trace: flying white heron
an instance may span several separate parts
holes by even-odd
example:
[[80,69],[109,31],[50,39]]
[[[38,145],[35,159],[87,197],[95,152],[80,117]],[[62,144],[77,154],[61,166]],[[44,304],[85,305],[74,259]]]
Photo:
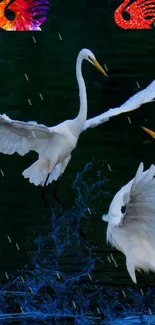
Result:
[[16,152],[22,156],[26,154],[31,150],[36,151],[40,158],[22,173],[24,177],[29,179],[29,182],[35,185],[47,185],[58,179],[65,170],[71,158],[71,152],[76,146],[80,133],[87,130],[89,128],[93,128],[108,121],[112,117],[138,108],[143,104],[153,101],[155,97],[155,80],[146,88],[140,91],[127,100],[126,102],[119,107],[111,109],[93,118],[86,120],[87,116],[87,98],[85,85],[81,70],[83,60],[86,59],[106,76],[106,72],[102,68],[96,60],[93,53],[87,49],[82,49],[77,57],[76,68],[76,76],[79,87],[80,105],[79,115],[74,120],[67,120],[53,127],[48,127],[44,125],[37,124],[36,122],[23,122],[11,119],[5,114],[0,115],[0,152],[11,155]]
[[155,177],[155,165],[151,165],[149,169],[143,172],[144,168],[143,163],[141,163],[137,171],[135,178],[133,179],[127,184],[120,189],[114,197],[109,208],[108,214],[101,216],[103,220],[108,222],[107,231],[107,242],[108,242],[122,252],[126,257],[126,264],[128,272],[134,283],[137,283],[135,272],[136,269],[140,270],[141,269],[147,272],[150,270],[155,272]]
[[29,178],[29,182],[35,185],[47,185],[58,178],[65,170],[71,157],[71,153],[76,146],[80,134],[84,126],[87,116],[87,102],[86,89],[82,73],[82,63],[85,58],[87,60],[106,76],[108,75],[99,64],[91,51],[87,49],[83,49],[79,53],[76,64],[76,75],[79,88],[80,104],[80,108],[78,116],[71,120],[67,120],[53,127],[48,127],[44,125],[38,124],[35,122],[23,122],[12,120],[4,114],[0,116],[0,152],[11,155],[16,152],[22,156],[32,150],[36,151],[40,158],[22,173],[25,178]]

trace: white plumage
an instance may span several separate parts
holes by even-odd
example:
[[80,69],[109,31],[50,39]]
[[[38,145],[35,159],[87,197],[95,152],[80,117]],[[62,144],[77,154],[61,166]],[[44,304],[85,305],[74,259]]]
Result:
[[38,185],[44,185],[48,175],[50,175],[46,184],[47,185],[53,181],[58,179],[64,171],[67,166],[69,161],[71,158],[71,153],[76,146],[79,137],[87,117],[87,101],[86,90],[84,81],[81,70],[82,70],[82,63],[85,58],[87,60],[106,76],[106,74],[95,58],[94,54],[89,49],[84,49],[79,52],[76,64],[76,76],[79,87],[80,107],[79,113],[75,119],[71,120],[67,120],[54,127],[47,127],[44,125],[40,125],[35,122],[28,122],[28,123],[12,120],[4,114],[0,116],[0,152],[11,155],[16,152],[20,155],[24,155],[31,150],[33,150],[37,152],[39,156],[37,161],[33,163],[30,167],[23,171],[23,175],[25,178],[29,178],[29,182]]
[[[151,270],[155,272],[155,177],[155,165],[152,165],[147,171],[143,172],[144,168],[143,163],[141,163],[137,171],[135,178],[133,179],[127,184],[120,189],[114,197],[109,208],[108,214],[101,216],[103,220],[108,222],[107,233],[107,242],[108,242],[122,252],[126,257],[126,263],[127,269],[134,283],[137,283],[135,272],[136,269],[141,269],[147,272]],[[120,210],[125,209],[124,213]]]
[[138,109],[141,105],[146,103],[154,101],[155,97],[155,79],[149,86],[142,90],[137,93],[131,97],[123,104],[119,107],[115,108],[112,108],[105,112],[93,118],[86,120],[85,125],[84,123],[83,131],[87,130],[89,128],[93,128],[99,125],[108,121],[109,121],[110,118],[118,115],[124,113]]
[[50,174],[46,185],[47,185],[53,181],[58,179],[65,170],[71,158],[71,153],[76,146],[80,134],[89,128],[95,127],[107,121],[112,117],[138,108],[143,104],[152,101],[155,97],[155,80],[146,88],[130,98],[122,106],[112,109],[110,109],[102,114],[93,118],[86,120],[87,116],[87,98],[85,85],[81,70],[83,60],[86,59],[105,75],[105,72],[96,60],[93,53],[89,49],[84,49],[79,52],[76,64],[76,76],[79,87],[80,105],[79,115],[74,120],[67,120],[54,127],[50,127],[34,122],[24,122],[12,120],[4,114],[0,116],[0,152],[11,155],[16,152],[20,155],[25,155],[31,150],[38,152],[38,160],[23,172],[23,176],[29,179],[29,182],[35,185],[44,185],[47,175]]

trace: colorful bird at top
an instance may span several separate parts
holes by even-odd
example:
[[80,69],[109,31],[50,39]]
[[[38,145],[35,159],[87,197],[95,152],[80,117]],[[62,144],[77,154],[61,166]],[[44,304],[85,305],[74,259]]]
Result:
[[47,0],[25,0],[14,0],[8,1],[10,0],[5,0],[1,2],[0,3],[0,28],[1,28],[7,31],[37,31],[35,30],[41,31],[40,25],[45,21],[47,16],[48,10],[49,1]]
[[[154,22],[155,18],[155,0],[136,0],[135,2],[131,3],[130,4],[130,0],[124,0],[122,4],[117,8],[114,14],[114,19],[117,25],[122,28],[127,29],[151,29],[151,24]],[[124,19],[123,14],[124,13],[122,12],[130,14],[130,19],[128,20]]]

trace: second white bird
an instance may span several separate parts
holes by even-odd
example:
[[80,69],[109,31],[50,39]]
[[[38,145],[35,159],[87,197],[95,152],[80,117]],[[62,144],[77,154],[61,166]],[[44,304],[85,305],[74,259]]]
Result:
[[103,215],[102,219],[108,222],[107,233],[107,242],[109,242],[126,256],[126,263],[127,269],[134,283],[137,283],[135,272],[136,269],[141,269],[147,272],[151,270],[155,272],[155,177],[155,165],[152,165],[147,171],[143,172],[144,167],[142,162],[137,171],[135,178],[126,185],[120,189],[114,197],[110,205],[108,215]]

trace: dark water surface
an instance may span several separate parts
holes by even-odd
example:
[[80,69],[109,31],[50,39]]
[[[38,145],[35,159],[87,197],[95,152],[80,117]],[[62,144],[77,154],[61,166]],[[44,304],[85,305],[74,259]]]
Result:
[[[122,30],[114,22],[113,15],[115,10],[121,1],[80,0],[76,1],[53,0],[50,6],[48,18],[43,27],[43,33],[24,32],[12,33],[1,31],[0,54],[0,73],[1,77],[0,98],[1,113],[6,113],[10,118],[27,121],[32,120],[51,126],[69,118],[73,118],[78,112],[79,106],[78,89],[75,74],[75,64],[78,53],[84,47],[91,49],[102,66],[107,65],[109,78],[105,78],[85,61],[83,65],[83,74],[87,85],[88,105],[88,118],[98,115],[110,108],[117,107],[138,91],[137,80],[143,90],[155,77],[155,35],[154,30]],[[121,253],[114,253],[118,265],[117,269],[113,262],[109,263],[107,250],[111,249],[105,244],[105,226],[101,219],[103,212],[107,212],[108,207],[115,192],[133,177],[140,162],[143,161],[146,169],[155,161],[155,142],[141,130],[141,124],[155,130],[155,102],[143,105],[139,110],[127,114],[121,115],[98,127],[82,134],[65,173],[59,183],[59,194],[69,208],[73,205],[78,193],[77,188],[71,188],[77,173],[81,173],[88,162],[92,162],[92,168],[86,172],[83,177],[90,187],[104,177],[108,180],[101,186],[103,193],[89,205],[90,210],[96,209],[86,219],[82,218],[81,225],[90,246],[95,247],[93,255],[99,257],[104,263],[97,262],[91,274],[94,280],[118,285],[132,285],[124,264],[125,260]],[[30,153],[23,157],[16,155],[11,156],[0,154],[0,167],[5,175],[0,180],[0,195],[1,199],[0,212],[1,221],[0,234],[0,247],[1,283],[7,282],[5,272],[11,274],[17,270],[23,270],[26,264],[33,269],[30,253],[37,248],[33,241],[40,236],[46,236],[50,222],[50,216],[41,199],[41,188],[32,185],[20,175],[36,158],[36,153]],[[89,255],[82,241],[78,249],[75,238],[71,246],[67,248],[60,259],[59,271],[71,274],[78,271],[85,262]],[[47,189],[48,199],[52,207],[58,208],[52,197],[52,184]],[[149,283],[155,284],[154,273],[146,277]],[[144,285],[143,279],[138,275],[139,283]],[[58,219],[63,212],[56,211]],[[62,235],[66,226],[64,221]],[[132,120],[130,125],[127,115]],[[24,77],[26,72],[29,80]],[[10,236],[12,243],[6,237]],[[28,98],[33,104],[29,105]],[[109,163],[111,171],[107,168]],[[59,34],[63,37],[60,41]],[[32,35],[36,40],[35,44]],[[42,101],[39,92],[43,97]],[[19,251],[16,242],[19,246]]]

